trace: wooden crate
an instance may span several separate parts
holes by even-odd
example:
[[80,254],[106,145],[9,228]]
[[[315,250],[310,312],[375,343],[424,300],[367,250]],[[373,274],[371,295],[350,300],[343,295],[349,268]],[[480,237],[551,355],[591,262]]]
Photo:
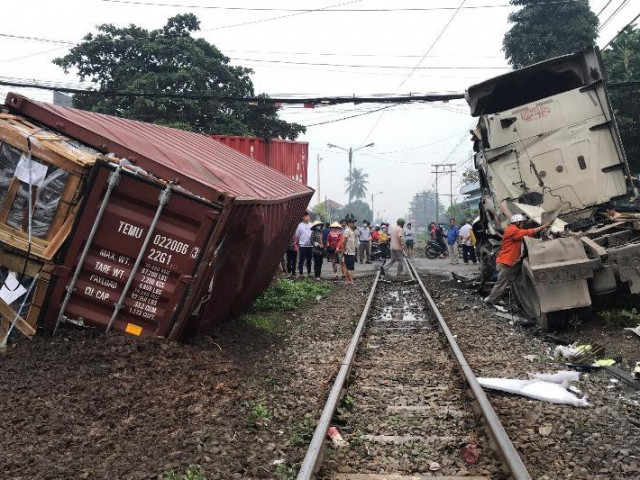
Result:
[[[66,182],[46,234],[38,237],[32,235],[30,243],[27,228],[28,208],[25,207],[20,228],[8,223],[10,213],[16,208],[19,189],[27,184],[14,177],[6,188],[2,188],[0,192],[5,194],[0,203],[0,266],[20,274],[24,270],[25,278],[33,278],[37,273],[39,275],[28,311],[24,318],[18,316],[16,328],[28,338],[35,334],[37,323],[47,291],[56,255],[69,235],[82,197],[85,184],[91,168],[97,160],[105,157],[98,152],[83,146],[58,133],[40,127],[22,117],[0,112],[0,146],[4,143],[26,155],[30,152],[32,160],[67,172]],[[11,322],[15,317],[20,304],[20,299],[16,300],[13,307],[0,299],[0,341],[4,338]],[[34,200],[36,193],[36,186],[28,193]],[[110,161],[118,162],[120,160],[109,157]],[[28,289],[28,281],[23,281],[24,286]],[[36,210],[35,201],[32,209]]]

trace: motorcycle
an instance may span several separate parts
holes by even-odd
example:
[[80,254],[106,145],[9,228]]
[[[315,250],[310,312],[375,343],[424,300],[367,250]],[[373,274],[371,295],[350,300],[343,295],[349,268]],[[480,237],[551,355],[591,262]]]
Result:
[[440,255],[447,256],[448,254],[448,250],[445,244],[439,243],[434,240],[429,240],[425,249],[425,254],[427,258],[432,259],[438,258]]
[[379,260],[383,258],[383,253],[382,249],[378,243],[373,243],[372,241],[371,248],[371,255],[370,257],[372,261]]

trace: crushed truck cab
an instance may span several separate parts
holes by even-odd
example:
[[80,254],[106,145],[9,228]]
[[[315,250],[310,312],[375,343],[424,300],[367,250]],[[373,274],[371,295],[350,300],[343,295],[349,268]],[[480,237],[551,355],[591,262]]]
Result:
[[479,235],[479,251],[485,277],[491,275],[500,235],[512,214],[523,213],[538,223],[553,222],[551,232],[544,238],[527,238],[521,273],[514,285],[515,293],[524,310],[548,330],[567,320],[561,313],[592,305],[592,296],[622,290],[640,293],[640,215],[626,212],[614,220],[608,217],[605,206],[618,200],[631,200],[637,197],[606,90],[606,77],[599,51],[593,47],[583,51],[543,62],[494,78],[469,88],[465,94],[473,115],[479,118],[473,134],[476,166],[482,191],[479,222],[475,227]]

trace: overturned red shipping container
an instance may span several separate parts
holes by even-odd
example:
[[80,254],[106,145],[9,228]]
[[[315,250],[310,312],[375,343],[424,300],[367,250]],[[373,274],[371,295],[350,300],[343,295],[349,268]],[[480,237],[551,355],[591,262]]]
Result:
[[[146,190],[140,188],[140,179],[128,173],[122,177],[122,188],[114,190],[114,201],[105,207],[103,217],[87,254],[88,262],[80,267],[77,286],[66,307],[66,316],[90,325],[104,326],[119,298],[112,298],[109,289],[118,294],[131,271],[131,264],[142,249],[141,262],[122,306],[122,317],[115,320],[114,328],[137,334],[150,334],[180,338],[186,334],[206,333],[214,326],[239,314],[269,285],[299,220],[313,193],[309,188],[204,135],[35,101],[10,92],[5,103],[15,113],[20,114],[104,153],[127,159],[144,172],[170,182],[173,195],[162,215],[158,215],[163,183],[157,181]],[[99,164],[92,171],[91,188],[74,226],[74,233],[53,276],[55,284],[49,294],[45,325],[50,328],[65,296],[69,278],[75,270],[100,206],[113,167]],[[154,230],[148,225],[155,213],[159,220]],[[148,237],[150,242],[145,246],[142,239]]]
[[251,137],[220,135],[212,135],[211,137],[220,142],[264,164],[305,185],[307,184],[308,157],[308,143],[277,139],[264,140],[256,137]]

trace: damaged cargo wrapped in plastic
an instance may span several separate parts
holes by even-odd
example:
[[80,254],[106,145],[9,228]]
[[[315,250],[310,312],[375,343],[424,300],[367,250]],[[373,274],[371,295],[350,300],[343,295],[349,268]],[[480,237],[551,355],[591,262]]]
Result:
[[533,225],[551,223],[551,228],[543,238],[527,238],[521,274],[512,286],[523,309],[547,330],[567,325],[568,313],[592,305],[592,296],[619,291],[640,292],[640,211],[616,212],[613,203],[622,200],[637,204],[637,193],[632,184],[629,169],[607,93],[605,71],[598,49],[588,48],[583,51],[539,63],[486,81],[470,87],[465,94],[473,115],[478,117],[477,128],[473,131],[475,167],[478,171],[482,195],[479,207],[480,219],[474,226],[484,278],[488,280],[494,275],[495,257],[501,237],[511,215],[519,213],[527,216]]
[[[74,170],[52,165],[70,173],[60,196],[65,176],[52,168],[43,178],[41,192],[33,191],[31,197],[33,207],[32,242],[25,241],[25,232],[17,228],[25,223],[19,206],[29,203],[28,187],[12,182],[2,163],[1,187],[18,199],[16,208],[6,211],[7,228],[20,233],[17,244],[32,265],[45,253],[40,271],[33,265],[21,283],[42,270],[47,284],[33,295],[33,303],[42,309],[39,325],[52,332],[65,323],[104,329],[117,329],[134,335],[157,336],[179,339],[188,334],[203,333],[242,312],[270,283],[298,222],[313,193],[311,189],[203,135],[34,101],[20,95],[9,93],[5,103],[12,115],[40,130],[35,136],[43,142],[45,133],[63,138],[66,143],[55,147],[64,156],[68,148],[83,152],[83,160]],[[18,157],[11,151],[5,167],[10,170]],[[19,273],[19,265],[7,265],[0,256],[0,266]],[[68,210],[67,215],[51,214],[54,205]],[[4,232],[0,227],[0,246],[4,246]],[[47,250],[49,235],[55,244]],[[68,185],[73,179],[76,195]],[[25,152],[23,145],[12,145]]]
[[40,316],[54,266],[54,260],[64,242],[68,238],[85,186],[86,176],[91,167],[102,155],[94,149],[81,146],[70,139],[44,127],[36,125],[24,118],[1,112],[0,117],[0,342],[4,343],[10,331],[14,329],[29,337],[36,333],[37,320]]

